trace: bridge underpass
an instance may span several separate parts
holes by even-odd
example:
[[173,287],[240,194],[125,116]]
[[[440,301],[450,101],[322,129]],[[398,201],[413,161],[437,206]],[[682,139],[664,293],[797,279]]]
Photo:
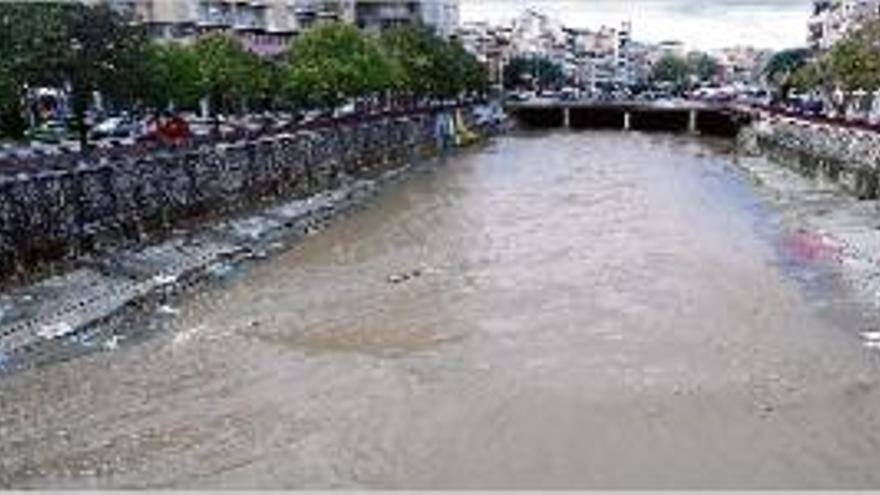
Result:
[[743,125],[748,122],[748,115],[734,109],[723,107],[701,107],[693,106],[671,107],[659,107],[648,104],[577,104],[550,103],[544,104],[525,103],[508,105],[507,110],[516,120],[520,126],[527,129],[564,127],[578,130],[593,129],[630,130],[648,132],[681,132],[717,136],[735,136]]

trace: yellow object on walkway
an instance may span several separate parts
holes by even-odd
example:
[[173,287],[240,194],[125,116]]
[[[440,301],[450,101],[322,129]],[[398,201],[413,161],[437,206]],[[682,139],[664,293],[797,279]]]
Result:
[[456,109],[454,118],[455,138],[457,146],[466,146],[472,144],[480,139],[479,135],[469,129],[465,123],[460,109]]

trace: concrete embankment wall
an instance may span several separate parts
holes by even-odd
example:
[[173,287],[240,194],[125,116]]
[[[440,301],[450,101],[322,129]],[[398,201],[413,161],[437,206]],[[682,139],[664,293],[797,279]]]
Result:
[[[156,152],[145,156],[132,156],[110,162],[88,164],[72,169],[0,178],[0,280],[25,272],[45,261],[74,257],[105,246],[127,241],[138,242],[146,234],[166,232],[186,221],[227,215],[253,206],[271,204],[279,200],[310,196],[337,187],[348,179],[376,175],[415,159],[437,153],[456,143],[455,111],[435,111],[401,117],[385,117],[363,122],[191,149]],[[459,124],[473,123],[473,111],[465,109],[459,113]]]
[[878,175],[880,171],[880,135],[867,131],[811,122],[785,117],[764,115],[741,133],[740,140],[746,149],[767,153],[772,158],[796,168],[805,175],[827,179],[838,183],[846,190],[861,199],[876,199],[878,195]]

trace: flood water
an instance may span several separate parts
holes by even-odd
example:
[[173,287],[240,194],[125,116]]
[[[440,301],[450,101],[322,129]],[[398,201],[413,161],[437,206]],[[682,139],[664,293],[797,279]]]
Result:
[[877,322],[840,282],[828,258],[793,238],[761,190],[736,167],[728,143],[665,135],[555,132],[513,135],[443,160],[384,191],[369,208],[342,219],[293,248],[187,296],[142,323],[161,322],[148,338],[82,357],[0,377],[0,486],[58,488],[150,487],[251,488],[880,488],[880,361],[857,335]]

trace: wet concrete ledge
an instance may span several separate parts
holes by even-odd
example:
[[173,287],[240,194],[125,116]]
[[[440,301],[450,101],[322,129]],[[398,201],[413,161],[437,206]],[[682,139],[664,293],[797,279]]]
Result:
[[[238,181],[234,188],[220,186],[218,193],[227,192],[228,198],[216,198],[223,215],[192,227],[164,232],[159,228],[153,242],[146,240],[127,245],[111,243],[92,250],[89,255],[80,256],[68,271],[33,283],[19,286],[0,295],[0,370],[13,368],[29,354],[41,352],[41,347],[75,336],[82,331],[156,295],[181,288],[225,271],[228,266],[248,259],[261,258],[322,227],[334,217],[364,203],[383,185],[401,176],[410,166],[494,132],[491,128],[478,126],[467,111],[456,116],[447,112],[417,117],[404,122],[384,122],[379,129],[331,129],[331,135],[308,134],[276,137],[270,144],[275,153],[258,153],[260,143],[241,143],[216,150],[202,150],[196,155],[186,154],[177,162],[163,161],[152,166],[171,165],[193,161],[196,167],[210,160],[221,160],[211,168]],[[375,132],[379,139],[363,147],[341,146],[342,135],[349,132],[362,138]],[[290,197],[251,202],[247,196],[259,191],[272,191],[273,184]],[[268,183],[251,179],[267,168],[264,159],[278,168],[277,179]],[[191,190],[190,200],[204,195],[205,190]],[[155,207],[170,211],[178,203],[160,204]],[[170,197],[154,189],[161,200],[171,201]],[[192,189],[194,181],[182,181]],[[82,231],[73,229],[70,236]],[[136,217],[147,217],[145,211]]]
[[741,143],[746,150],[765,153],[777,162],[790,166],[806,176],[831,181],[858,199],[867,200],[877,199],[880,187],[880,135],[872,132],[801,120],[793,118],[766,114],[744,129],[740,137]]

